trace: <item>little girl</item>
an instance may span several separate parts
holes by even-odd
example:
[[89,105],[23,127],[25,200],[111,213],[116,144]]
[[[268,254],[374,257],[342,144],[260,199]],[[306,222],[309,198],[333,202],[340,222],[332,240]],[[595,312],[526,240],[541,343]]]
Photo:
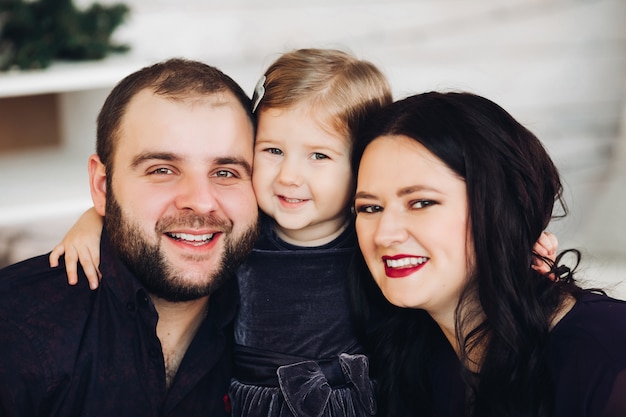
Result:
[[[391,90],[385,77],[374,65],[337,50],[303,49],[284,54],[275,61],[260,79],[252,98],[257,120],[253,183],[259,206],[263,213],[261,235],[252,253],[238,272],[241,300],[240,311],[235,323],[235,372],[230,391],[233,416],[370,416],[376,413],[373,384],[369,377],[368,361],[353,329],[349,307],[347,273],[356,242],[353,220],[349,210],[354,189],[354,179],[351,173],[350,156],[360,125],[377,110],[391,102]],[[80,258],[93,289],[97,287],[98,241],[101,220],[88,211],[50,255],[54,264],[66,249],[69,281],[76,282],[76,259]],[[550,257],[556,249],[552,236],[544,236],[536,247],[537,253]]]

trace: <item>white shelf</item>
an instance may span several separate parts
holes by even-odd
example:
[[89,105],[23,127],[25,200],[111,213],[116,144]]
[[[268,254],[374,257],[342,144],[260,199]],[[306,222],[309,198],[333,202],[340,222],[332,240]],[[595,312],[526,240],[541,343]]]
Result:
[[47,219],[54,219],[76,215],[92,205],[89,190],[87,164],[88,156],[95,151],[95,136],[96,116],[109,90],[124,77],[148,63],[122,55],[116,55],[100,61],[70,62],[57,62],[44,70],[0,72],[0,99],[23,96],[54,93],[59,95],[59,124],[61,128],[62,142],[61,146],[43,146],[27,150],[0,152],[0,227],[21,225]]
[[112,56],[103,60],[78,62],[55,62],[49,68],[42,70],[36,70],[0,72],[0,98],[52,93],[59,93],[111,87],[127,75],[146,65],[147,63],[123,55],[119,56]]

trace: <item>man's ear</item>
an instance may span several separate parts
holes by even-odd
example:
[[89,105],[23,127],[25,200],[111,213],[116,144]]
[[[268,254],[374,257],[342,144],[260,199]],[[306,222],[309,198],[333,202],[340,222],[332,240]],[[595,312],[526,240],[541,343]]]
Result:
[[95,209],[100,216],[105,216],[106,196],[106,175],[107,175],[105,167],[100,160],[98,156],[95,154],[89,158],[88,168],[90,180],[90,187],[92,199]]

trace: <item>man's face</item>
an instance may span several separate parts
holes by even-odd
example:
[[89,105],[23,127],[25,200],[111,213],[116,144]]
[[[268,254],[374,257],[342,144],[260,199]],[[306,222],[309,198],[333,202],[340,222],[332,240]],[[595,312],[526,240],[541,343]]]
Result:
[[222,279],[232,274],[251,249],[258,232],[258,211],[251,181],[253,154],[253,130],[244,110],[231,93],[220,93],[210,97],[178,101],[164,98],[144,89],[132,99],[121,122],[118,141],[113,159],[113,170],[107,192],[105,226],[119,254],[152,294],[170,301],[185,301],[209,295]]

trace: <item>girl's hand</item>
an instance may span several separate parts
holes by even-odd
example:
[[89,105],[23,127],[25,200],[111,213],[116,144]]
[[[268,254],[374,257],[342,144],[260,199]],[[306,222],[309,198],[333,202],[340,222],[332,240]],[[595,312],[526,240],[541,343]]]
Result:
[[49,262],[51,267],[57,267],[59,264],[59,258],[65,253],[65,259],[66,271],[68,278],[68,283],[74,286],[78,281],[78,275],[77,270],[79,261],[83,269],[91,289],[95,289],[98,287],[101,274],[98,268],[100,261],[100,239],[103,222],[102,217],[92,208],[86,211],[70,229],[59,244],[54,247],[49,256]]
[[[555,235],[547,231],[544,231],[535,244],[533,248],[533,252],[541,256],[549,259],[553,261],[556,259],[556,254],[558,246],[558,241]],[[551,266],[538,256],[534,256],[531,267],[542,274],[546,274],[551,270]]]

